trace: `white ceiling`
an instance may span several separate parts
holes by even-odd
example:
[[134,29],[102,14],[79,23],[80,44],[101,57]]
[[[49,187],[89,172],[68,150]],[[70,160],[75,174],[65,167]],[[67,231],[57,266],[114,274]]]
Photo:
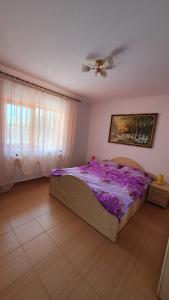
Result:
[[[163,94],[169,93],[169,0],[11,0],[0,0],[0,63],[7,65],[52,83],[66,90],[71,91],[91,101],[103,101],[112,99]],[[113,49],[122,45],[127,45],[126,51],[115,58],[115,68],[110,70],[107,79],[96,77],[93,72],[81,73],[81,66],[88,54],[97,51],[102,56],[110,54]]]

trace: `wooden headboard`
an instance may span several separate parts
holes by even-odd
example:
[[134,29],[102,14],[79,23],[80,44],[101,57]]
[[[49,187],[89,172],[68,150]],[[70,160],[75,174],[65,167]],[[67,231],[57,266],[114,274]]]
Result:
[[133,160],[125,157],[115,157],[117,158],[113,158],[112,161],[120,164],[125,165],[130,167],[139,169],[144,171],[144,169],[140,164]]

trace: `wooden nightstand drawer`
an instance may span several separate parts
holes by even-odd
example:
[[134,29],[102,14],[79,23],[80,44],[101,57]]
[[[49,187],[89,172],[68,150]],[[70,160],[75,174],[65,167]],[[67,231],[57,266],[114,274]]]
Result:
[[147,200],[158,205],[162,207],[167,207],[169,202],[169,193],[168,186],[166,185],[162,185],[160,186],[155,183],[151,183],[150,186],[148,193]]
[[156,198],[156,197],[160,198],[167,199],[169,198],[169,193],[163,190],[157,189],[159,188],[155,188],[151,186],[150,185],[150,189],[149,193],[151,196]]

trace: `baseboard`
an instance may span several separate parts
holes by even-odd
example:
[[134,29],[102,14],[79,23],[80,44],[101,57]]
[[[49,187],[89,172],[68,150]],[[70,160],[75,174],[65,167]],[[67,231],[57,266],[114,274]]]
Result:
[[41,177],[33,178],[21,181],[16,182],[14,185],[15,186],[19,186],[25,184],[27,184],[33,182],[49,182],[50,178],[51,177],[47,177],[43,176]]

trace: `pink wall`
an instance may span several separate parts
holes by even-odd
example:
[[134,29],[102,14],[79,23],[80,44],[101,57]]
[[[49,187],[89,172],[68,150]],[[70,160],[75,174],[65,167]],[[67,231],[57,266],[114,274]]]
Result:
[[77,122],[74,145],[73,149],[72,166],[80,165],[84,163],[86,159],[87,141],[88,141],[89,129],[90,116],[91,106],[89,103],[81,102],[78,107]]
[[[92,105],[90,124],[89,131],[89,136],[87,154],[88,160],[94,153],[98,159],[110,159],[113,157],[122,156],[131,158],[143,165],[146,170],[155,174],[163,173],[167,181],[169,182],[169,95],[165,96],[159,96],[137,99],[115,100],[108,102]],[[108,138],[111,114],[122,114],[125,113],[159,113],[159,117],[156,129],[153,148],[145,148],[116,144],[108,143]]]

